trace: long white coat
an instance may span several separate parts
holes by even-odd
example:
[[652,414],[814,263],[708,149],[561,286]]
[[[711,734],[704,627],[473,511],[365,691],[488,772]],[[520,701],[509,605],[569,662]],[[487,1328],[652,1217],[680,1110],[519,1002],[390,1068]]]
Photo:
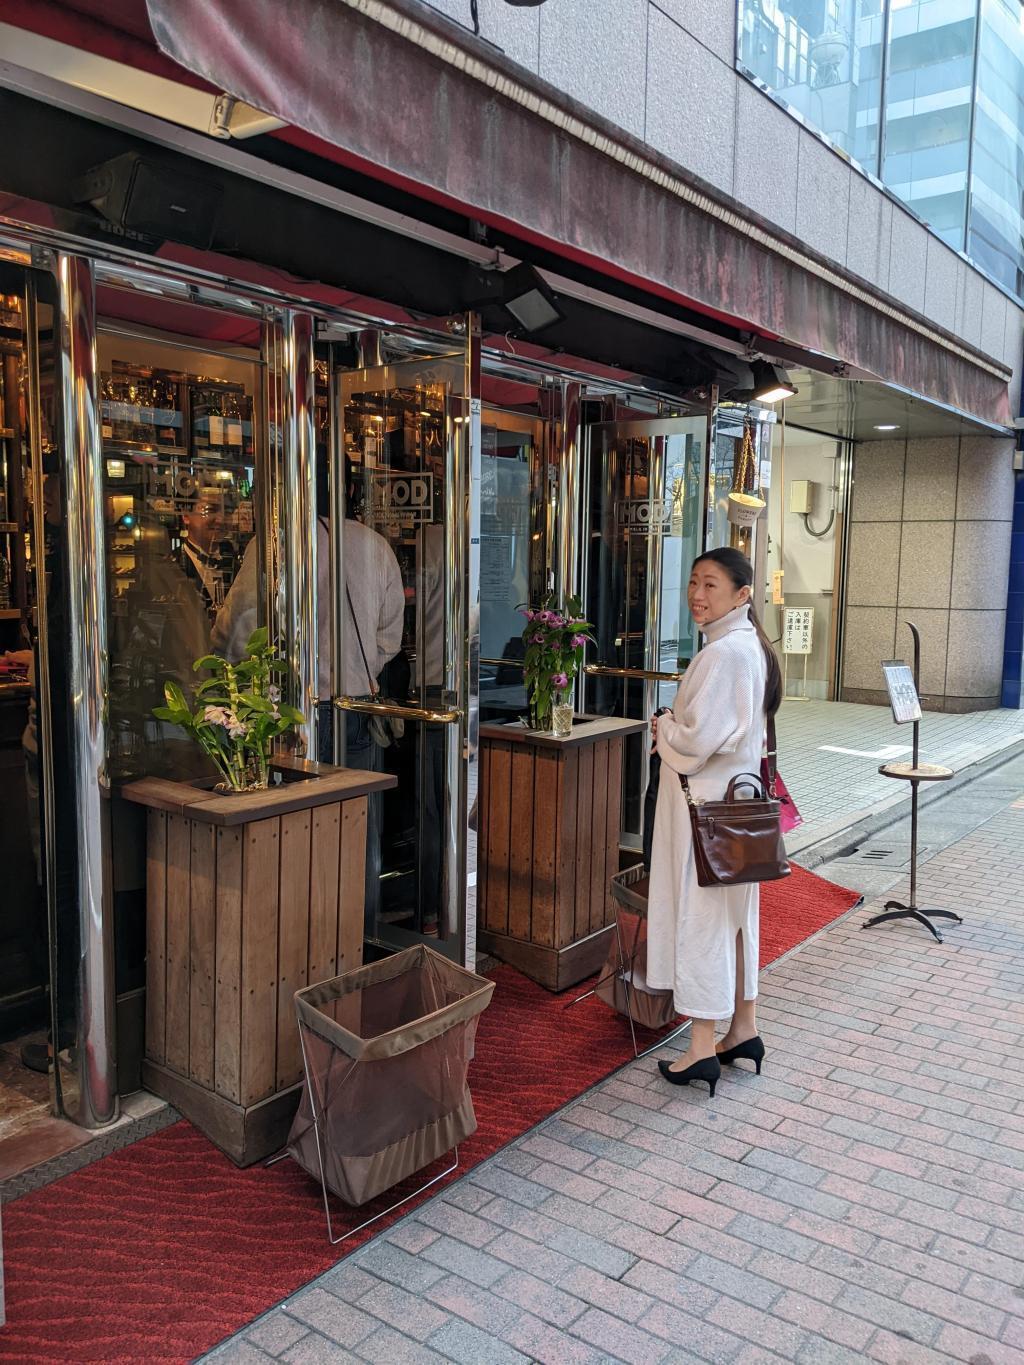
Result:
[[699,887],[692,852],[691,822],[678,774],[686,774],[694,797],[722,800],[732,777],[744,772],[759,773],[765,729],[764,699],[766,666],[762,647],[744,606],[708,626],[705,645],[687,671],[676,696],[672,711],[659,718],[657,747],[662,763],[655,822],[649,892],[647,982],[651,989],[673,989],[676,1011],[691,1017],[720,1020],[733,1015],[737,932],[743,933],[745,999],[757,996],[759,885]]

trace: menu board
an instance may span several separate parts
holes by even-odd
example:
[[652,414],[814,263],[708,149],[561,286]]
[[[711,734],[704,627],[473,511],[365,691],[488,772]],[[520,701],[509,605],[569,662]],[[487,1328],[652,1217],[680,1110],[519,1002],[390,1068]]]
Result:
[[921,707],[912,669],[903,661],[885,661],[882,666],[894,719],[897,724],[914,723],[921,720]]

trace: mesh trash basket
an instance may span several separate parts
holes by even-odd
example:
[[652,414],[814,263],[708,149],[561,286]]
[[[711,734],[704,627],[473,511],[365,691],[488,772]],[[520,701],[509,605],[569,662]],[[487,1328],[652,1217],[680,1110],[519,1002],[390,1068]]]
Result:
[[295,1000],[306,1078],[302,1099],[288,1139],[288,1151],[299,1164],[349,1205],[360,1206],[437,1159],[475,1131],[476,1120],[467,1080],[479,1015],[491,1000],[494,983],[460,967],[423,944],[295,993]]
[[658,1030],[672,1023],[677,1018],[671,990],[651,990],[646,983],[647,943],[647,902],[649,878],[641,863],[612,876],[611,891],[616,903],[616,934],[611,938],[608,956],[595,989],[597,996],[619,1013],[647,1029]]

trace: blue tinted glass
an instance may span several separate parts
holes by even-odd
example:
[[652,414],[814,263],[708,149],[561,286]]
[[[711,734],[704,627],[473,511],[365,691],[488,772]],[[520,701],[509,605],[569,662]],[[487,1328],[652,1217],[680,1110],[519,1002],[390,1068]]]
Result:
[[974,132],[968,253],[989,274],[1020,296],[1024,290],[1024,229],[1022,222],[1021,184],[1024,177],[1024,21],[1019,0],[983,0],[979,52],[977,109]]
[[962,250],[966,217],[971,105],[975,36],[975,0],[892,0],[890,11],[882,170],[882,180],[949,244]]
[[867,169],[877,174],[878,150],[878,115],[883,27],[882,0],[739,0],[739,62],[804,117],[808,124],[823,133]]

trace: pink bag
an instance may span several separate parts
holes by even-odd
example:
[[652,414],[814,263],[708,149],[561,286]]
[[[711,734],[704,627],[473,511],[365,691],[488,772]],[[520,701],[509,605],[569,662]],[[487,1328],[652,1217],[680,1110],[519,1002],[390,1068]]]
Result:
[[[803,823],[802,817],[779,772],[776,769],[773,795],[780,803],[780,825],[782,833],[786,834],[799,826]],[[761,777],[766,786],[770,786],[770,777],[767,758],[763,758],[761,765]]]

